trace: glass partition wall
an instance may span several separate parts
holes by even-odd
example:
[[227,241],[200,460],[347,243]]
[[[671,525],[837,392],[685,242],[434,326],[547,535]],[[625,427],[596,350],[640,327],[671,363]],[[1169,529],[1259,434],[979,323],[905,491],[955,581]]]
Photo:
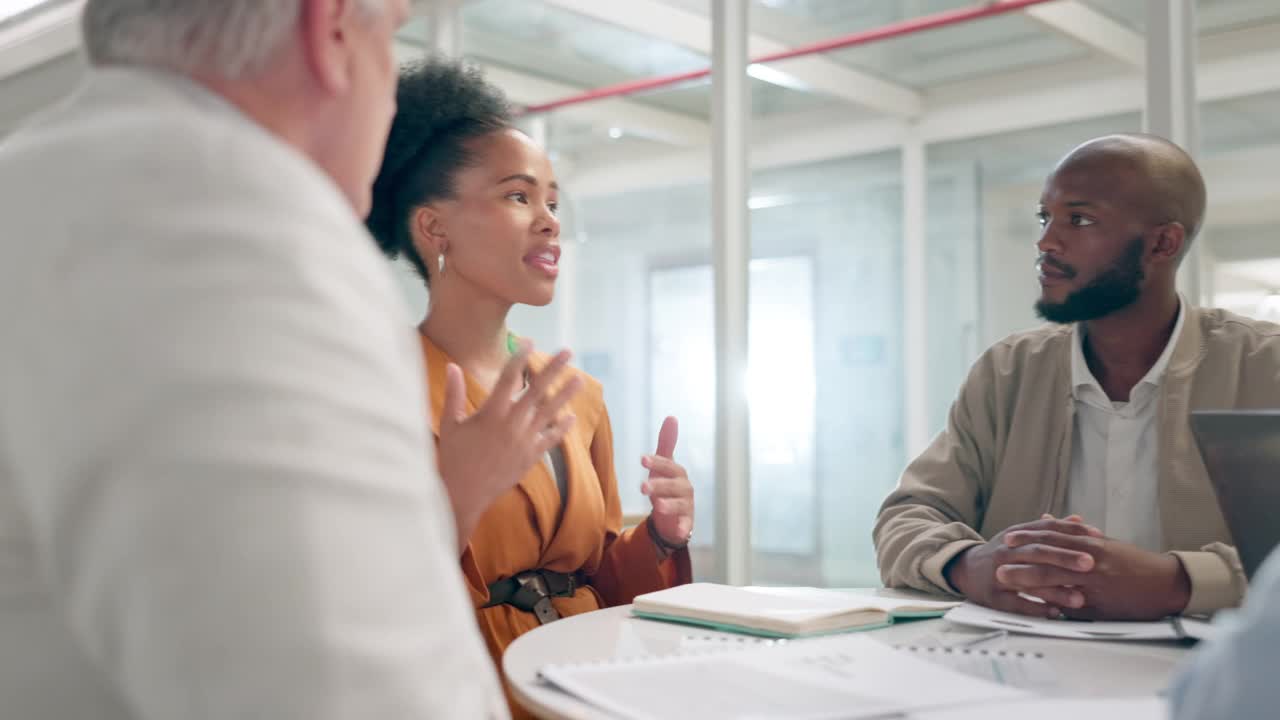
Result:
[[[665,415],[681,418],[680,458],[696,488],[695,573],[706,580],[729,574],[716,541],[719,522],[744,522],[717,505],[717,482],[749,487],[748,531],[735,536],[748,543],[749,583],[865,586],[878,584],[870,536],[878,506],[912,456],[937,432],[972,360],[998,338],[1033,325],[1035,206],[1044,177],[1058,158],[1091,136],[1157,126],[1144,105],[1164,80],[1145,71],[1144,47],[1168,48],[1169,37],[1147,37],[1149,29],[1168,25],[1144,0],[1088,1],[1053,11],[1046,2],[751,0],[745,42],[750,60],[796,52],[794,59],[749,63],[747,323],[744,393],[749,432],[748,477],[730,477],[717,469],[716,318],[724,298],[718,298],[711,140],[718,127],[715,86],[702,71],[713,64],[713,0],[475,0],[458,4],[458,48],[528,110],[522,121],[551,151],[564,191],[564,266],[556,301],[548,308],[520,308],[512,321],[543,348],[570,346],[584,369],[602,381],[612,417],[618,474],[628,515],[647,513],[638,457],[651,450]],[[1212,196],[1199,285],[1202,297],[1255,315],[1280,316],[1280,258],[1266,241],[1277,204],[1276,183],[1255,174],[1269,165],[1242,160],[1279,149],[1280,11],[1273,2],[1186,0],[1166,4],[1200,20],[1194,45],[1204,114],[1201,154]],[[430,51],[430,33],[419,30],[402,38],[406,55]]]

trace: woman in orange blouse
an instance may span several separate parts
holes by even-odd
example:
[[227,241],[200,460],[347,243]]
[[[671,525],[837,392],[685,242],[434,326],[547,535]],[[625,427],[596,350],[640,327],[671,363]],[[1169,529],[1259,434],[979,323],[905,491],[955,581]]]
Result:
[[642,488],[654,507],[643,525],[623,531],[609,420],[598,381],[567,365],[567,352],[552,358],[533,353],[505,329],[507,313],[515,303],[543,306],[552,301],[560,256],[556,180],[547,154],[513,126],[507,101],[477,73],[452,62],[433,61],[404,70],[398,90],[398,110],[375,190],[369,228],[389,256],[406,256],[431,289],[427,316],[420,326],[440,468],[457,517],[463,571],[475,605],[479,626],[499,667],[502,652],[518,636],[556,618],[630,602],[634,596],[691,580],[687,544],[693,523],[693,491],[684,469],[672,459],[677,431],[674,417],[662,425],[657,453],[640,459],[650,476]]

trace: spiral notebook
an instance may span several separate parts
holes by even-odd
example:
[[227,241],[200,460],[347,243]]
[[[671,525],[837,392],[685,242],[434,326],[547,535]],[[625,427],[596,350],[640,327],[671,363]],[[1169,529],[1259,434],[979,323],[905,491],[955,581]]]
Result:
[[631,720],[679,720],[686,717],[707,720],[795,718],[812,720],[869,718],[924,709],[1030,698],[1030,693],[973,678],[863,636],[847,635],[783,643],[768,643],[738,651],[714,650],[659,657],[630,658],[595,663],[545,666],[540,672],[542,680],[599,709],[606,716]]
[[813,588],[739,587],[710,583],[693,583],[638,596],[634,600],[632,613],[638,617],[703,626],[719,630],[776,638],[797,638],[880,628],[902,619],[939,617],[961,603],[863,595]]
[[1060,690],[1058,676],[1045,653],[1005,650],[938,647],[894,646],[898,650],[911,653],[929,662],[946,667],[966,675],[1009,687],[1038,692],[1047,692]]
[[[940,665],[968,676],[1008,687],[1039,692],[1052,692],[1060,689],[1059,677],[1045,653],[1040,652],[939,645],[891,645],[895,650],[910,653],[933,664]],[[704,652],[714,650],[738,650],[787,642],[789,641],[738,635],[691,634],[684,637],[680,644],[680,652]]]

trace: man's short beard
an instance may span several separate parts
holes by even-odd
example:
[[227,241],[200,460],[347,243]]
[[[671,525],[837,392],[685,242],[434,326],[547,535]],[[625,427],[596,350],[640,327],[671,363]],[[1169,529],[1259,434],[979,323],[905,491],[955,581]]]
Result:
[[1115,263],[1098,275],[1087,285],[1073,292],[1061,303],[1051,303],[1042,299],[1036,302],[1035,311],[1040,318],[1053,323],[1066,324],[1092,320],[1104,317],[1132,305],[1140,295],[1144,274],[1141,262],[1144,250],[1143,238],[1139,236],[1132,241]]

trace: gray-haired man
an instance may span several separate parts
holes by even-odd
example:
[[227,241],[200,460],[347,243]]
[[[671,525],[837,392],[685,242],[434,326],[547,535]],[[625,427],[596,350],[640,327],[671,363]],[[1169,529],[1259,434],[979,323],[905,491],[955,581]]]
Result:
[[0,146],[0,634],[0,715],[28,720],[251,717],[301,720],[502,716],[507,713],[458,576],[452,519],[430,455],[418,354],[392,280],[361,224],[394,108],[393,35],[408,14],[408,0],[89,0],[84,15],[85,44],[94,67],[80,91]]

